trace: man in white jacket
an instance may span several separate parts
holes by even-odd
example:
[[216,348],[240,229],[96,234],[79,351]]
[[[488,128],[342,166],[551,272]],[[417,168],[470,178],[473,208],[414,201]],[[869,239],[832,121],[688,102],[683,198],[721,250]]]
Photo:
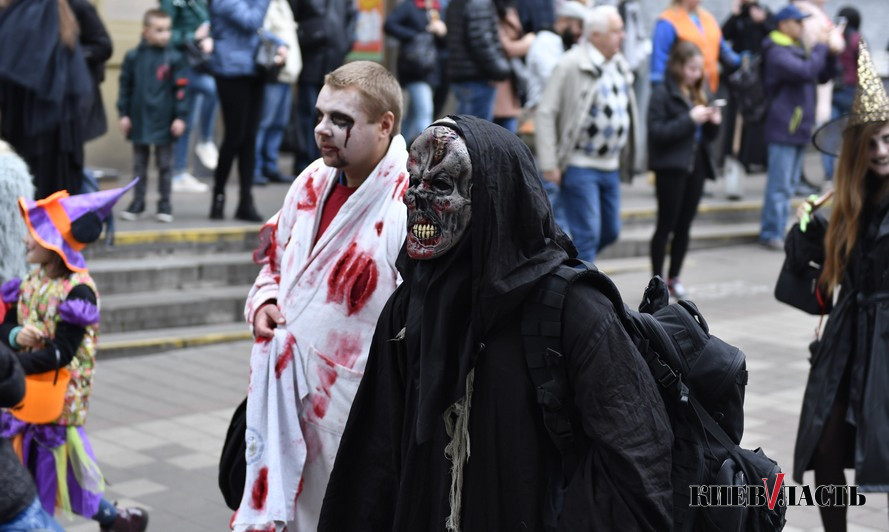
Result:
[[406,209],[401,199],[408,184],[406,143],[398,132],[402,109],[401,89],[396,79],[381,65],[361,60],[347,64],[327,75],[316,104],[318,120],[314,133],[322,158],[309,165],[293,182],[281,210],[263,227],[254,260],[263,267],[247,298],[245,317],[255,333],[247,411],[247,473],[243,500],[233,523],[236,530],[273,526],[280,531],[287,523],[289,531],[314,531],[328,479],[355,392],[362,377],[375,324],[385,302],[400,281],[394,264],[406,234]]

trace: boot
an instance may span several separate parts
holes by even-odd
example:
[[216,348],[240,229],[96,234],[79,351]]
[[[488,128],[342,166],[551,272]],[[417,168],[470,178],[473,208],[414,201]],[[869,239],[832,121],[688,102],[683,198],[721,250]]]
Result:
[[145,532],[148,522],[148,514],[146,510],[136,507],[130,508],[117,508],[117,515],[110,527],[101,527],[100,532]]
[[239,220],[254,222],[263,222],[266,220],[257,211],[252,200],[239,203],[238,207],[235,214],[235,218]]
[[225,194],[215,194],[213,198],[211,208],[209,219],[220,220],[224,218],[224,214]]

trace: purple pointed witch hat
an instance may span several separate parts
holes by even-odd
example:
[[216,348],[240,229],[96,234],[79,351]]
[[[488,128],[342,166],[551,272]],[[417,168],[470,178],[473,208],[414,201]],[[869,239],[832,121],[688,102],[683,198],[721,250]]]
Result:
[[70,270],[79,272],[86,271],[86,264],[81,252],[86,245],[96,240],[101,234],[102,222],[110,214],[113,207],[120,197],[136,184],[138,177],[125,187],[72,196],[65,190],[57,192],[46,198],[36,201],[20,197],[18,201],[21,213],[32,237],[43,247],[51,250],[60,255]]

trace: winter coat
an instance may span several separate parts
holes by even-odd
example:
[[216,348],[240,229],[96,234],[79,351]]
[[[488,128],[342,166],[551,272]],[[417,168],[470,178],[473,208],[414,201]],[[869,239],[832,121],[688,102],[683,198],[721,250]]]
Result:
[[[419,7],[414,0],[404,0],[387,16],[384,27],[384,31],[387,35],[398,39],[401,47],[406,47],[415,36],[425,31],[429,21],[426,9]],[[397,77],[400,83],[404,85],[415,82],[424,82],[435,88],[440,82],[442,72],[438,66],[430,72],[420,72],[412,71],[409,65],[404,64],[400,55],[397,64]],[[440,58],[445,50],[446,40],[442,38],[436,38],[436,52]],[[437,65],[442,62],[436,61]]]
[[813,468],[813,456],[837,395],[849,398],[847,414],[854,420],[854,449],[848,449],[844,467],[856,469],[855,482],[861,491],[889,492],[889,409],[889,334],[889,199],[884,199],[880,208],[870,206],[870,213],[862,216],[858,239],[847,266],[838,300],[831,312],[821,340],[812,345],[811,367],[803,402],[795,448],[793,478],[798,483],[802,483],[804,471]]
[[[479,118],[456,117],[472,162],[472,222],[464,237],[444,256],[428,261],[413,261],[403,253],[397,264],[405,280],[390,298],[377,323],[365,373],[353,403],[325,497],[318,530],[324,532],[353,530],[444,531],[446,518],[454,511],[461,531],[543,531],[547,524],[558,530],[671,530],[672,491],[670,483],[671,430],[653,378],[606,298],[590,286],[578,282],[565,299],[562,346],[579,422],[575,433],[579,463],[563,491],[560,454],[549,438],[524,354],[522,319],[523,302],[539,281],[568,257],[570,245],[555,225],[530,152],[515,135]],[[443,451],[450,440],[470,456],[460,464],[459,503],[448,501],[452,484],[451,463]],[[447,434],[445,419],[458,417],[454,434],[464,434],[468,443],[464,448]],[[557,493],[565,500],[559,515],[547,505]],[[449,415],[456,399],[469,405],[462,415]]]
[[731,43],[732,48],[736,53],[748,52],[752,54],[759,54],[762,48],[763,41],[776,25],[772,14],[766,6],[759,6],[767,12],[767,18],[761,23],[754,22],[749,14],[751,4],[742,4],[740,13],[731,15],[722,26],[723,38]]
[[453,0],[449,3],[446,14],[448,62],[447,69],[449,82],[474,81],[497,81],[506,79],[510,75],[511,69],[499,38],[498,19],[493,3],[489,0]]
[[291,6],[298,25],[298,37],[303,59],[303,66],[298,83],[318,87],[323,85],[324,76],[343,64],[347,55],[352,49],[355,40],[357,17],[356,3],[352,0],[291,0]]
[[82,110],[83,129],[84,141],[88,141],[98,137],[107,132],[107,119],[104,108],[100,87],[105,77],[105,63],[111,57],[113,50],[111,38],[92,4],[87,0],[69,0],[69,4],[76,17],[80,31],[79,39],[83,53],[93,81],[93,87],[92,96]]
[[258,31],[262,26],[270,0],[213,0],[210,8],[211,36],[215,42],[209,65],[211,72],[220,77],[229,77],[252,76],[256,74],[255,57],[260,41]]
[[196,29],[201,25],[209,21],[209,10],[207,0],[161,0],[160,7],[172,17],[172,44],[178,49],[182,50],[186,42],[193,41]]
[[28,266],[26,258],[26,249],[22,242],[23,236],[28,232],[17,204],[18,197],[33,198],[34,188],[31,175],[25,163],[12,149],[8,144],[0,140],[0,247],[3,251],[0,255],[0,283],[16,277],[23,277],[28,271]]
[[648,132],[649,169],[656,172],[667,171],[683,171],[692,172],[698,150],[703,150],[705,161],[705,177],[715,180],[716,174],[710,144],[719,132],[719,126],[709,122],[700,126],[701,135],[697,134],[698,125],[694,123],[689,114],[692,104],[684,97],[672,76],[668,76],[664,83],[655,87],[649,103],[647,128]]
[[[565,169],[575,147],[580,133],[580,125],[592,106],[597,90],[597,84],[601,71],[593,62],[588,43],[575,46],[564,54],[549,79],[539,100],[535,116],[536,136],[536,152],[540,170]],[[611,59],[617,62],[617,67],[625,76],[630,89],[627,94],[631,128],[626,145],[620,155],[620,172],[622,181],[628,182],[632,180],[635,151],[634,138],[638,115],[633,87],[633,75],[622,55],[618,54]]]
[[184,77],[185,62],[181,54],[169,44],[164,48],[153,47],[143,41],[138,47],[127,52],[121,69],[119,97],[117,104],[119,116],[131,118],[132,126],[128,138],[133,144],[148,145],[159,145],[170,144],[175,140],[170,131],[171,125],[176,118],[185,120],[188,110],[185,95],[185,88],[187,81]]
[[280,83],[290,84],[295,83],[302,68],[302,57],[297,38],[297,26],[290,6],[287,0],[271,0],[262,27],[270,34],[281,40],[288,49],[285,65],[281,70],[276,81]]
[[[499,35],[503,49],[509,59],[523,60],[528,53],[531,45],[522,40],[524,34],[518,14],[514,8],[508,8],[498,23]],[[515,118],[521,114],[522,106],[514,76],[510,76],[508,79],[495,83],[496,89],[493,114],[494,118]]]
[[803,146],[809,143],[815,120],[816,85],[830,80],[833,76],[834,61],[828,57],[828,47],[823,44],[816,44],[809,55],[799,42],[794,42],[786,35],[774,30],[763,42],[763,81],[766,93],[769,97],[769,106],[765,122],[765,139],[767,143],[777,143]]

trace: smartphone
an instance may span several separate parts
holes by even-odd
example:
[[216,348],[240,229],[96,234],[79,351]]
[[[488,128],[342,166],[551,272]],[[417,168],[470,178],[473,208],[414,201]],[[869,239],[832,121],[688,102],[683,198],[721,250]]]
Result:
[[709,107],[716,108],[721,108],[726,106],[728,102],[724,99],[717,99],[710,102]]

